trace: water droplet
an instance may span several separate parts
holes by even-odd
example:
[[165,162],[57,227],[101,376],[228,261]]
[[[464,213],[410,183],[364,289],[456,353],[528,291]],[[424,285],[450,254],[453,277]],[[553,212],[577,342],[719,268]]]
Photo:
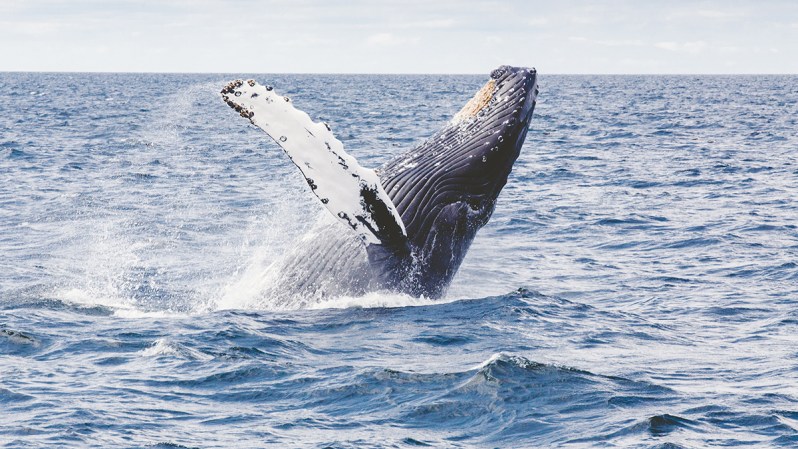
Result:
[[290,102],[290,98],[286,96],[283,97],[283,98],[286,102]]
[[274,88],[270,85],[266,85],[265,88],[268,91],[272,91],[273,89]]
[[487,162],[487,158],[486,155],[483,155],[482,158],[482,162],[484,162],[482,163]]
[[240,91],[236,91],[234,95],[237,97],[241,96],[241,92]]
[[287,137],[285,136],[280,136],[279,140],[282,142],[286,142],[287,141]]
[[498,138],[498,140],[500,143],[504,141],[502,140],[504,140],[502,135],[501,134]]

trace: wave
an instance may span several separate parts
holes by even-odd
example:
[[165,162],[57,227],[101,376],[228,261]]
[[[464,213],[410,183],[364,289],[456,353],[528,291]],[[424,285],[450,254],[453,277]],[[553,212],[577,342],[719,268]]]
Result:
[[152,345],[140,351],[140,354],[145,357],[152,357],[167,356],[171,358],[175,357],[188,360],[210,361],[214,357],[202,352],[176,342],[171,341],[167,338],[159,338]]
[[[548,445],[568,442],[568,437],[549,424],[551,416],[566,414],[577,420],[584,419],[588,422],[595,416],[619,413],[618,405],[611,400],[619,396],[639,397],[643,407],[653,403],[667,403],[674,394],[672,390],[645,382],[639,382],[617,377],[599,375],[580,369],[532,361],[520,355],[505,353],[497,353],[466,372],[420,375],[412,373],[389,372],[379,377],[382,381],[407,387],[407,383],[417,384],[419,389],[432,389],[440,393],[404,403],[400,421],[411,428],[424,428],[431,422],[448,429],[459,439],[476,439],[488,444],[505,444],[509,441],[533,441],[538,445]],[[669,424],[655,419],[651,422],[655,429],[665,430]]]
[[42,340],[35,335],[25,332],[4,327],[0,327],[0,353],[19,356],[28,356],[38,351],[43,345]]

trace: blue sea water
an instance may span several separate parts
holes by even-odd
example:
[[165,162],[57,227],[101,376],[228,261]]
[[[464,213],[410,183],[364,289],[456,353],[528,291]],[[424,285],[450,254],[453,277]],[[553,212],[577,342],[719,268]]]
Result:
[[377,167],[429,135],[450,118],[487,78],[478,76],[58,74],[2,73],[0,87],[0,446],[11,448],[92,447],[168,448],[631,447],[638,448],[797,447],[798,435],[798,76],[541,76],[539,101],[524,148],[489,224],[478,235],[445,300],[433,301],[377,292],[362,298],[335,298],[308,310],[279,310],[263,294],[263,270],[296,242],[322,212],[295,168],[267,136],[236,115],[219,99],[218,90],[233,77],[251,77],[272,85],[317,120],[326,121],[362,165]]

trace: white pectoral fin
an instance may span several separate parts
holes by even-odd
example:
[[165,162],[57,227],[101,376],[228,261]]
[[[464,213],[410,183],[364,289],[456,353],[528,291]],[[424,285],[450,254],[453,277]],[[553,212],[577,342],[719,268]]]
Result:
[[335,138],[326,124],[313,122],[307,113],[294,108],[290,100],[275,93],[272,88],[251,81],[233,81],[220,92],[225,102],[275,140],[304,175],[309,186],[325,207],[340,221],[353,229],[366,245],[376,244],[393,246],[406,244],[406,232],[401,218],[374,171],[360,166],[354,158],[346,153],[341,142]]

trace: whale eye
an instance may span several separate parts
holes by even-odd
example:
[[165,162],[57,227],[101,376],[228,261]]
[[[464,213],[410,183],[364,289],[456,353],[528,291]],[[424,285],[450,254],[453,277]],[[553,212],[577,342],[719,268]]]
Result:
[[472,211],[479,211],[480,209],[480,204],[478,200],[474,198],[470,198],[465,202]]

